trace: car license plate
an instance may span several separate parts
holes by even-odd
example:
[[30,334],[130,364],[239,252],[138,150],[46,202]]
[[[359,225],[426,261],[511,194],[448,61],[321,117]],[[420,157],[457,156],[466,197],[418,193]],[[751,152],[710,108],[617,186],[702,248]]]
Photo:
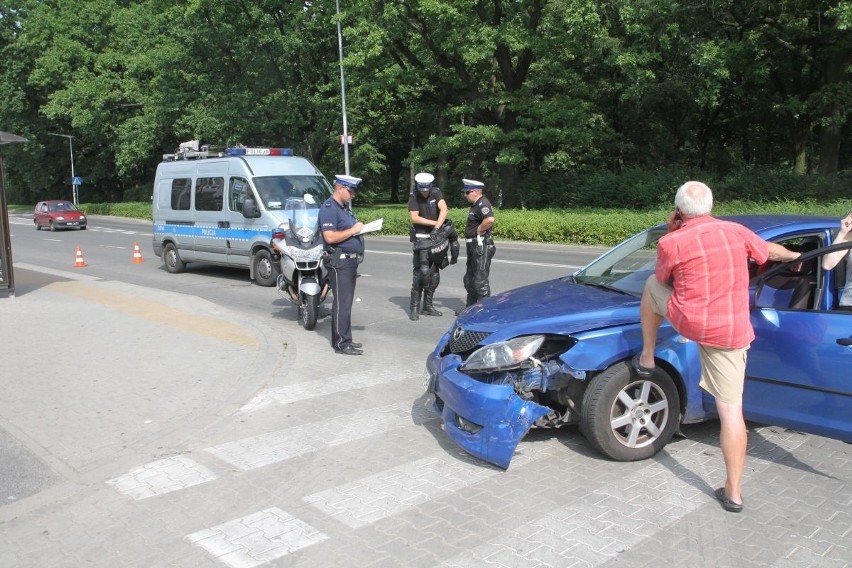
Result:
[[78,222],[68,222],[68,225],[73,226],[79,225],[78,224]]

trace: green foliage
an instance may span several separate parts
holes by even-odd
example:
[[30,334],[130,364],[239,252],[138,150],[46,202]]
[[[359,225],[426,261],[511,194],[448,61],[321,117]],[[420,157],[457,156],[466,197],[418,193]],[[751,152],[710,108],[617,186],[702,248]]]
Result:
[[[84,198],[104,202],[144,200],[161,154],[192,138],[205,143],[289,146],[329,174],[344,171],[344,154],[337,140],[342,129],[341,64],[345,75],[352,173],[365,179],[364,199],[403,201],[413,170],[428,169],[448,188],[464,176],[483,180],[502,206],[523,208],[586,207],[652,208],[668,202],[675,188],[689,176],[710,182],[720,199],[776,200],[829,199],[846,195],[841,171],[852,167],[852,78],[849,66],[852,11],[849,0],[608,0],[520,0],[513,2],[472,2],[468,0],[347,1],[327,0],[306,2],[189,0],[0,0],[0,125],[30,141],[6,154],[9,196],[24,203],[44,197],[69,197],[70,159],[67,140],[50,133],[73,135],[76,173],[85,179]],[[344,60],[339,62],[337,23],[341,24]]]
[[122,203],[91,203],[81,204],[80,208],[89,215],[104,215],[139,219],[152,220],[152,207],[150,202],[126,202]]

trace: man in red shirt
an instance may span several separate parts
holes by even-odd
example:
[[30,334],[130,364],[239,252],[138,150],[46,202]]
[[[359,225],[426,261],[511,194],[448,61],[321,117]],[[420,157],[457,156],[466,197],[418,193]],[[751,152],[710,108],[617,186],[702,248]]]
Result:
[[702,369],[700,387],[715,397],[721,424],[720,443],[727,474],[725,486],[716,490],[716,497],[727,511],[741,512],[743,502],[741,488],[747,445],[747,433],[742,411],[742,400],[747,350],[755,336],[749,319],[748,258],[762,264],[768,260],[792,261],[800,255],[774,243],[767,242],[740,224],[716,219],[710,215],[713,202],[711,189],[701,182],[689,181],[679,188],[675,198],[675,209],[666,221],[670,232],[658,241],[656,274],[648,279],[640,305],[643,342],[642,353],[633,358],[633,366],[639,376],[650,377],[655,370],[654,353],[658,328],[666,317],[680,334],[698,344]]

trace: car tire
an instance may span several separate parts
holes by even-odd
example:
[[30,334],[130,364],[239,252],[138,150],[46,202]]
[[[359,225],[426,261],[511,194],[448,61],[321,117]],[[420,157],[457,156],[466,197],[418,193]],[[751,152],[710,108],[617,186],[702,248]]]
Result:
[[80,230],[86,230],[87,228],[86,226],[82,226],[81,225]]
[[50,223],[49,221],[49,228],[51,232],[56,232],[57,230],[57,228],[55,224],[51,221]]
[[580,429],[592,445],[605,455],[616,461],[636,461],[649,458],[658,452],[671,440],[680,419],[680,397],[674,382],[665,372],[658,368],[650,378],[639,377],[632,370],[628,362],[621,362],[611,367],[593,379],[583,397],[581,410]]
[[258,285],[266,287],[274,286],[277,282],[279,272],[278,271],[270,251],[266,249],[262,249],[257,251],[253,258],[253,274]]
[[177,274],[183,272],[186,266],[180,257],[176,246],[172,243],[167,243],[163,249],[162,257],[166,269],[168,273]]
[[39,225],[37,221],[34,221],[35,229],[38,231],[40,231],[42,227]]

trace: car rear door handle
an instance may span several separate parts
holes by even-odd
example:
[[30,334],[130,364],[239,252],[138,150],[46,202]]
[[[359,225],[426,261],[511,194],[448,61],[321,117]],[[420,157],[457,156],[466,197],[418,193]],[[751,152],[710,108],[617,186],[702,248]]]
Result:
[[852,346],[852,338],[842,338],[836,340],[836,343],[843,346]]
[[218,223],[218,227],[221,228],[228,228],[231,226],[230,225],[229,221],[219,221]]

